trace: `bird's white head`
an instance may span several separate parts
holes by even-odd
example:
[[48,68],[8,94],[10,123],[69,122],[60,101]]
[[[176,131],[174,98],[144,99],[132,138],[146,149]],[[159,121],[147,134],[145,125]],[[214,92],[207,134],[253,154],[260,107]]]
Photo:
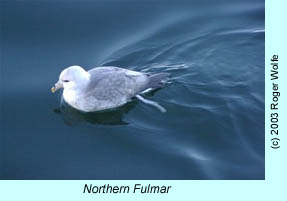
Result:
[[51,90],[53,93],[59,89],[62,88],[72,90],[83,89],[81,88],[86,87],[87,83],[88,83],[90,78],[90,74],[81,67],[79,66],[70,66],[62,71],[59,77],[59,80]]

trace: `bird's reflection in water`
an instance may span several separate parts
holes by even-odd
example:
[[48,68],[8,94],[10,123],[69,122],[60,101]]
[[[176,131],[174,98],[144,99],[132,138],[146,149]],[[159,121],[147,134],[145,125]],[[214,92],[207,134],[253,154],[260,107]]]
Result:
[[97,112],[93,112],[85,113],[77,110],[68,105],[65,101],[61,101],[60,108],[54,109],[54,112],[61,115],[66,125],[73,126],[80,124],[79,123],[87,122],[92,124],[101,125],[127,125],[128,123],[123,120],[125,115],[132,109],[136,106],[136,101],[132,101],[118,108],[114,109],[106,110]]

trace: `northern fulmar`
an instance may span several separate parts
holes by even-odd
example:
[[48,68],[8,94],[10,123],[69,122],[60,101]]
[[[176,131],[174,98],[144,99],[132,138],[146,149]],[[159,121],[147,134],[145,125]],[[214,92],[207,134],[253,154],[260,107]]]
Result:
[[116,108],[125,104],[135,97],[144,103],[153,105],[163,112],[165,112],[165,109],[157,103],[146,99],[141,96],[142,93],[162,87],[169,75],[169,73],[162,72],[153,74],[140,72],[117,67],[97,67],[87,71],[79,66],[70,66],[62,71],[59,77],[59,80],[51,90],[54,94],[58,89],[63,88],[63,97],[66,103],[67,103],[74,108],[83,112],[92,112]]

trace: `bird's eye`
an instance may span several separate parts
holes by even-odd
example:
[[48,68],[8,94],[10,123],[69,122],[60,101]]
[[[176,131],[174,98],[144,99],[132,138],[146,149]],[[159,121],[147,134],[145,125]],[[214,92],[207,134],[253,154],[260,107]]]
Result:
[[69,80],[63,80],[63,82],[69,82]]

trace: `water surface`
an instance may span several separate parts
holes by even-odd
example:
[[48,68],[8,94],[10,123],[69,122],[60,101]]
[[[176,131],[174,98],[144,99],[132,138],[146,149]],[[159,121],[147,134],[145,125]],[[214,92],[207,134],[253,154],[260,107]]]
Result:
[[[1,42],[2,46],[1,83],[0,179],[264,179],[264,41],[265,37],[264,16],[264,0],[244,1],[182,1],[146,0],[136,1],[120,0],[98,1],[49,1],[1,2]],[[120,108],[109,112],[90,114],[83,114],[68,107],[60,107],[60,94],[50,94],[50,88],[57,81],[60,71],[69,65],[79,65],[87,69],[99,66],[116,66],[144,72],[170,72],[171,81],[162,89],[147,95],[146,98],[156,101],[167,109],[167,113],[161,113],[155,108],[135,100]]]

